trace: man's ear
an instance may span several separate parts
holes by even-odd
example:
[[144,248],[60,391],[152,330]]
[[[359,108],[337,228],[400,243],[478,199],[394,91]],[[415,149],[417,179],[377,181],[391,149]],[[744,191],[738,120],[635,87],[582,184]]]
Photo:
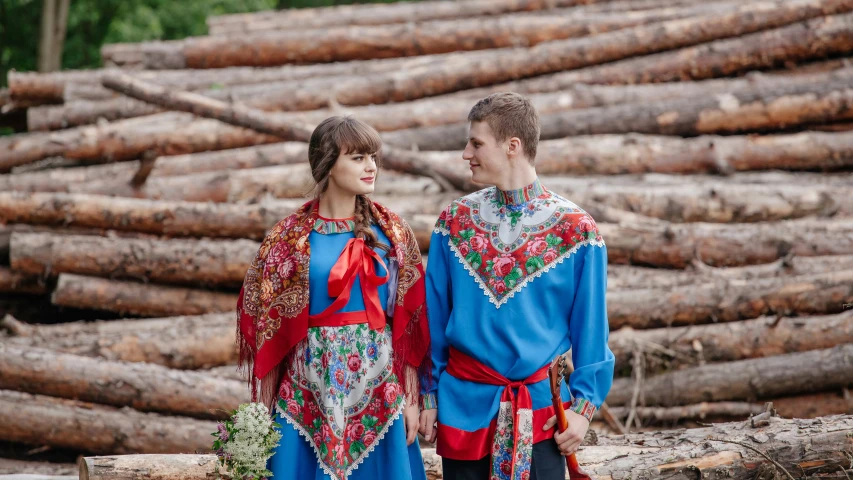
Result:
[[512,157],[516,157],[522,155],[522,145],[520,139],[517,137],[511,137],[507,143],[507,156]]

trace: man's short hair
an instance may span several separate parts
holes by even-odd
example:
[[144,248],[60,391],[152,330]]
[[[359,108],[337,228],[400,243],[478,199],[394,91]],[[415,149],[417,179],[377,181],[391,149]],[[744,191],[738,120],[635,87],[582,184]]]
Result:
[[516,137],[520,139],[524,151],[530,162],[534,161],[536,155],[540,133],[540,127],[539,116],[529,99],[519,94],[510,92],[502,92],[490,95],[475,104],[468,115],[468,122],[486,122],[490,127],[497,141],[502,142],[512,137]]

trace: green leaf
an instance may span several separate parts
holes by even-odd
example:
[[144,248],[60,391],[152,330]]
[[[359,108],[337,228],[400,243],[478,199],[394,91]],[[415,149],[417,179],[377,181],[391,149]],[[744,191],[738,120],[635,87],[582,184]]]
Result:
[[350,445],[349,453],[351,457],[356,457],[364,451],[366,450],[366,446],[360,441],[355,441]]
[[541,257],[531,257],[526,261],[525,267],[528,273],[532,273],[544,267],[544,262]]
[[475,235],[475,231],[472,229],[467,229],[459,232],[459,236],[466,241],[471,239]]
[[320,451],[321,457],[325,458],[327,456],[328,452],[328,447],[325,442],[320,445]]
[[506,276],[512,278],[513,281],[517,280],[523,276],[523,273],[520,267],[517,266],[513,268],[513,270]]
[[493,262],[492,260],[488,260],[486,263],[486,271],[490,273],[493,271]]
[[361,418],[361,422],[365,427],[369,428],[373,428],[378,422],[378,418],[374,416],[368,415],[366,415]]
[[563,243],[563,239],[557,236],[552,233],[549,233],[546,237],[545,239],[547,243],[551,246],[557,246]]
[[471,266],[474,270],[478,270],[482,264],[482,258],[480,252],[471,251],[465,258],[466,260]]
[[298,388],[294,390],[294,397],[297,402],[300,406],[304,406],[304,397],[302,391],[302,390]]

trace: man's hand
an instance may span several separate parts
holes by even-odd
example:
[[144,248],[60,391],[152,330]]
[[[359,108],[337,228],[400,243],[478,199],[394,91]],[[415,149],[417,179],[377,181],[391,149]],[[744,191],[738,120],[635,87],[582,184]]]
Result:
[[[562,455],[565,456],[575,453],[582,442],[589,427],[589,421],[584,417],[570,410],[565,411],[569,426],[564,433],[555,432],[554,438]],[[544,425],[543,430],[547,430],[553,427],[557,424],[557,420],[556,416],[552,416]]]
[[419,426],[418,413],[418,408],[417,404],[406,405],[403,413],[404,417],[407,435],[406,439],[407,445],[411,445],[416,440]]
[[420,413],[419,431],[429,443],[434,443],[437,436],[437,427],[436,423],[437,419],[437,409],[427,409]]

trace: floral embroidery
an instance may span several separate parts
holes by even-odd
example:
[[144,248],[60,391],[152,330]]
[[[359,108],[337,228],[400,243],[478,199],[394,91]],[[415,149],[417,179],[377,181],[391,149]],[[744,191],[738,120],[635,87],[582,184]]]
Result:
[[343,219],[337,220],[318,217],[314,223],[313,230],[322,234],[331,234],[351,232],[355,230],[355,221],[352,219]]
[[434,231],[449,236],[449,245],[456,256],[498,308],[529,282],[562,261],[584,245],[604,246],[603,241],[591,216],[566,199],[546,190],[538,196],[522,204],[507,204],[502,192],[493,187],[474,193],[455,201],[441,213]]
[[492,463],[492,470],[491,479],[510,480],[512,474],[513,464],[512,453],[514,441],[514,421],[511,402],[501,402],[499,408],[494,442],[493,442],[491,455]]
[[[525,480],[529,479],[532,455],[533,435],[532,410],[528,409],[518,409],[517,416],[513,417],[512,406],[510,402],[501,402],[498,413],[496,431],[491,453],[492,465],[491,480]],[[515,450],[515,456],[513,459],[513,450]],[[517,439],[518,445],[514,445]]]
[[[253,401],[267,394],[269,380],[279,367],[286,367],[282,381],[276,386],[281,394],[276,406],[279,413],[314,446],[320,464],[326,473],[336,478],[357,467],[381,439],[392,423],[401,416],[405,396],[398,380],[407,364],[417,367],[421,378],[429,379],[431,364],[428,352],[429,332],[425,309],[425,291],[421,256],[411,228],[395,214],[375,203],[370,207],[373,217],[389,241],[400,265],[392,321],[380,335],[360,334],[353,325],[339,331],[331,327],[310,332],[308,305],[310,256],[311,252],[309,238],[317,219],[317,201],[309,201],[293,214],[277,223],[268,233],[249,269],[238,299],[238,342],[241,360],[252,372],[251,385]],[[350,427],[349,438],[345,427],[359,422],[365,428],[359,444],[352,436],[361,433],[360,428]],[[349,345],[352,350],[334,350],[333,345]]]
[[597,409],[593,403],[588,400],[581,398],[573,398],[572,403],[570,409],[574,412],[585,417],[589,421],[591,422],[593,417],[596,413]]
[[333,478],[343,479],[364,459],[402,409],[403,399],[396,375],[392,372],[391,327],[387,326],[383,333],[373,330],[366,324],[338,327],[313,327],[309,329],[308,337],[295,348],[305,350],[296,354],[305,361],[300,365],[291,365],[280,388],[277,409],[290,423],[301,426],[305,437],[312,445],[322,466]]

